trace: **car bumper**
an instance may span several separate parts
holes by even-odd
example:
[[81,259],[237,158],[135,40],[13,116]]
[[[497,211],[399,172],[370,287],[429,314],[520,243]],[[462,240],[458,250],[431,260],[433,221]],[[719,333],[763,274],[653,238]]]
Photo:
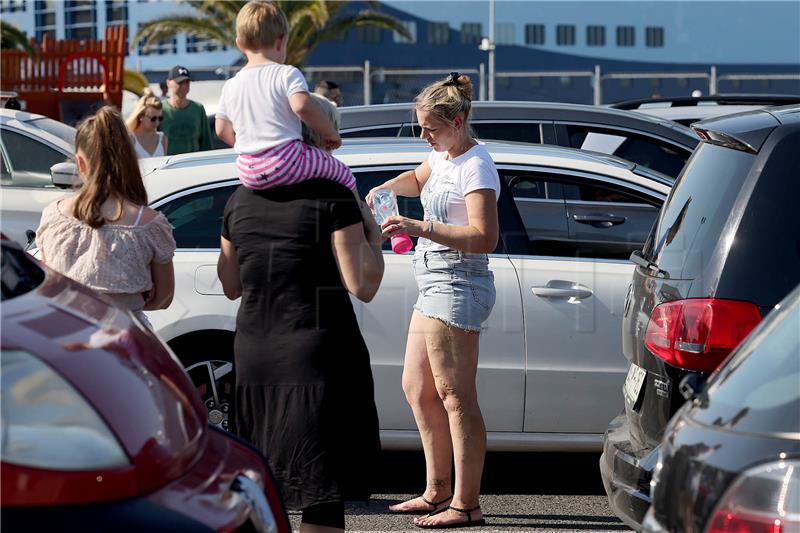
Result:
[[650,484],[652,473],[658,458],[658,448],[651,449],[639,448],[631,440],[626,417],[624,413],[611,421],[605,435],[603,450],[600,460],[600,471],[605,490],[608,496],[610,505],[615,514],[630,527],[638,531],[642,529],[642,523],[650,504]]

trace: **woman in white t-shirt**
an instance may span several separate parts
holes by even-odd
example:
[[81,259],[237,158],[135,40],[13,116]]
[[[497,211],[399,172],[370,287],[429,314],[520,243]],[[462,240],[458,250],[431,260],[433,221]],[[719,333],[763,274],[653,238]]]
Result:
[[[485,524],[479,504],[479,491],[485,453],[486,433],[477,398],[476,379],[480,331],[494,304],[496,296],[493,275],[488,266],[488,253],[495,249],[498,238],[497,200],[500,190],[499,176],[490,155],[473,137],[469,125],[472,89],[468,76],[452,73],[448,78],[428,86],[416,98],[416,111],[422,137],[434,148],[427,160],[412,171],[408,171],[370,191],[366,202],[372,205],[372,196],[377,189],[388,188],[400,196],[421,197],[425,215],[422,221],[399,216],[388,218],[382,226],[386,236],[402,233],[419,237],[413,262],[419,294],[411,319],[404,363],[403,388],[413,412],[421,435],[426,459],[426,489],[421,496],[390,507],[390,513],[427,514],[414,520],[417,527],[443,528]],[[455,460],[455,487],[452,483],[451,462]]]

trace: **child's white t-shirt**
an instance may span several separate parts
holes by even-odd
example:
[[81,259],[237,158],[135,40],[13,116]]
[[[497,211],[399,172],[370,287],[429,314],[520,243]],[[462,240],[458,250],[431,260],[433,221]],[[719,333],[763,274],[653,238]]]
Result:
[[[492,189],[495,193],[495,199],[499,198],[500,188],[499,175],[492,159],[485,147],[478,144],[459,156],[451,160],[446,152],[432,151],[428,157],[431,173],[420,194],[420,198],[425,211],[425,219],[445,224],[463,226],[469,225],[465,199],[466,195],[479,189]],[[419,251],[433,251],[448,250],[448,247],[431,241],[421,236],[415,249]]]
[[256,154],[293,140],[302,140],[301,120],[292,110],[289,103],[289,96],[298,92],[308,92],[308,86],[301,72],[295,66],[271,63],[243,68],[224,84],[216,116],[231,122],[236,135],[234,150],[240,154]]

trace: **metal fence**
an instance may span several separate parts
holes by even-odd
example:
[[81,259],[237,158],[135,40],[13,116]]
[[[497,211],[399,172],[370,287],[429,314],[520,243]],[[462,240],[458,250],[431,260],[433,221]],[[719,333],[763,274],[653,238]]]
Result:
[[[498,99],[567,101],[598,105],[619,100],[655,96],[663,92],[665,96],[688,95],[694,90],[700,90],[704,94],[713,95],[719,92],[720,84],[724,84],[726,93],[751,92],[800,94],[800,71],[779,73],[732,73],[719,75],[716,66],[711,66],[708,71],[674,72],[603,72],[599,64],[593,70],[559,71],[497,71],[494,80],[499,85]],[[346,66],[320,66],[302,67],[311,87],[323,79],[333,81],[343,87],[346,105],[410,101],[425,85],[454,71],[470,75],[477,90],[477,100],[487,100],[489,82],[485,64],[436,69],[375,67],[367,60],[362,65]],[[219,78],[224,79],[234,74],[238,67],[221,67],[212,72]],[[748,86],[747,82],[759,82],[754,86]]]

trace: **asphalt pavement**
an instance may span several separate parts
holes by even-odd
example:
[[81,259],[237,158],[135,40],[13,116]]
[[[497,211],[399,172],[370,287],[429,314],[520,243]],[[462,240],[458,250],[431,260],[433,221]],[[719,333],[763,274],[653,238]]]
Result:
[[[631,531],[611,511],[603,489],[598,466],[599,454],[515,453],[489,453],[487,457],[483,478],[481,503],[487,526],[479,528],[466,528],[462,531],[507,531],[534,530],[538,532],[610,532]],[[383,452],[377,471],[382,476],[376,480],[376,492],[369,503],[348,502],[346,508],[346,525],[348,531],[422,531],[413,525],[413,516],[388,514],[388,505],[419,495],[424,481],[424,464],[421,452]],[[290,513],[292,525],[296,531],[300,524],[300,513]]]

